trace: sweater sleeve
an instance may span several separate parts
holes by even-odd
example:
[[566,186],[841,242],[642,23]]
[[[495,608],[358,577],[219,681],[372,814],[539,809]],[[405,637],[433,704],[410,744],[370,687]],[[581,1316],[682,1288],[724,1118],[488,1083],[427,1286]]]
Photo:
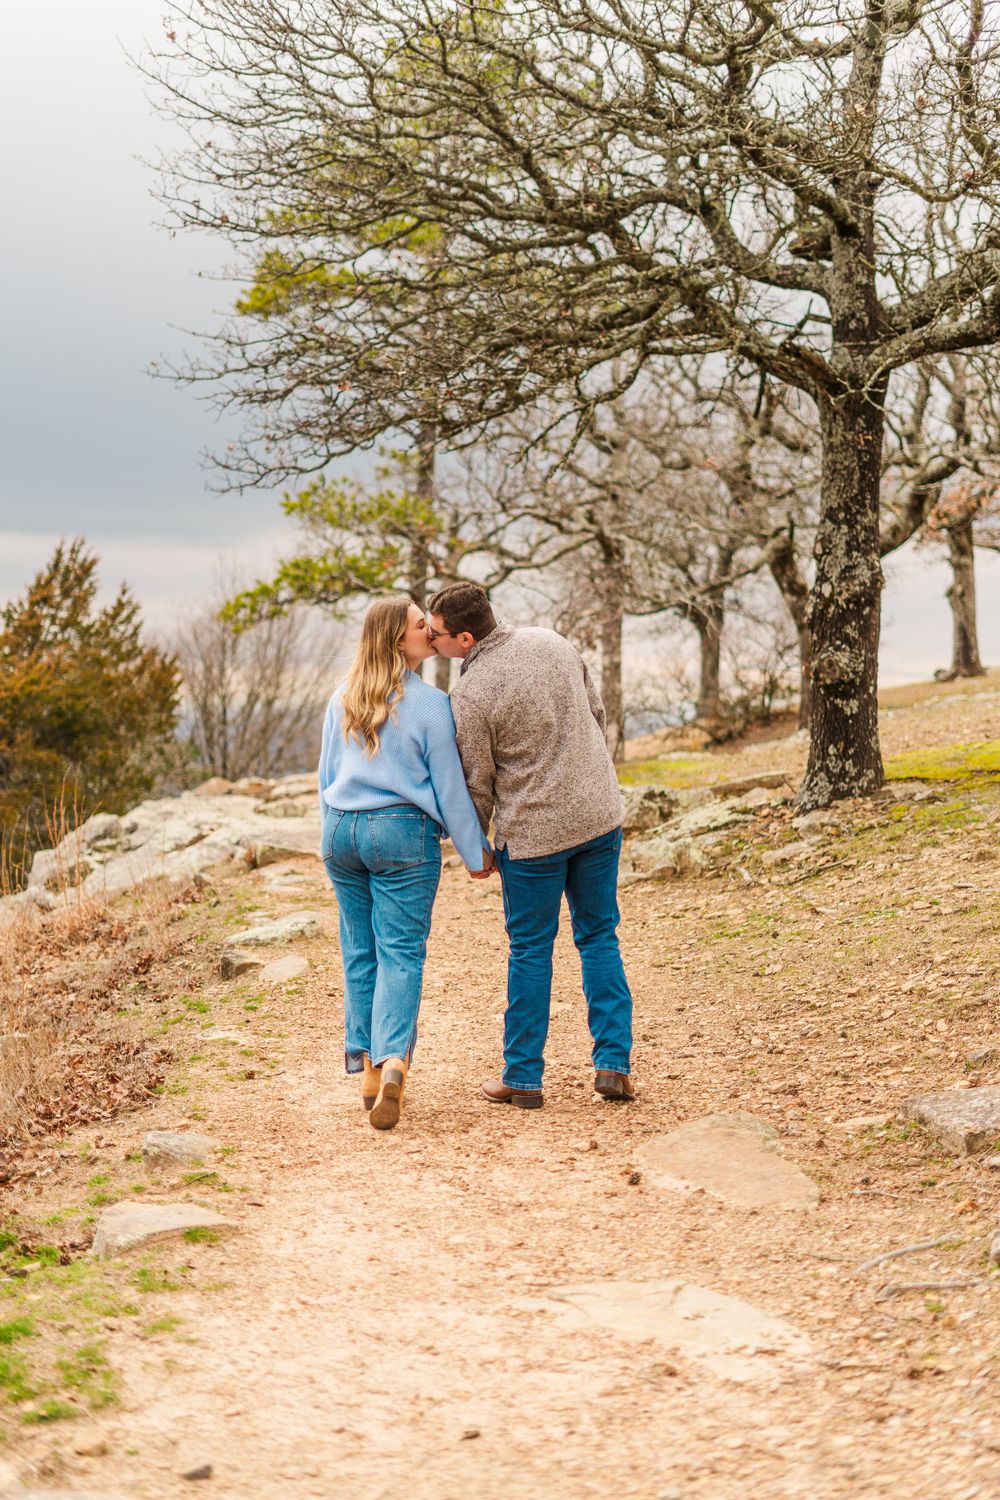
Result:
[[434,719],[427,729],[427,760],[434,794],[449,836],[467,867],[475,872],[484,868],[484,852],[490,848],[468,788],[456,742],[455,723],[450,704],[446,700],[444,713]]
[[606,712],[602,698],[593,680],[585,661],[580,657],[586,691],[591,711],[602,733],[606,733],[607,725]]
[[496,764],[492,732],[485,716],[479,707],[456,692],[451,696],[456,725],[458,749],[467,787],[483,830],[488,829],[494,811],[495,799]]
[[323,727],[321,751],[318,768],[318,789],[321,818],[325,817],[327,806],[324,796],[324,792],[334,779],[330,763],[334,725],[334,702],[332,698],[327,708]]

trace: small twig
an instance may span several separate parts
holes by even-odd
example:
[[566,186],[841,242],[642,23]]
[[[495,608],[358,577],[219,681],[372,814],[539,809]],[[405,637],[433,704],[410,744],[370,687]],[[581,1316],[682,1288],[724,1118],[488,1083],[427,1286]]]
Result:
[[933,1241],[913,1243],[871,1258],[859,1263],[855,1268],[856,1272],[860,1273],[886,1262],[911,1254],[937,1248],[950,1241],[953,1237],[945,1235],[938,1238]]
[[929,1282],[898,1284],[889,1284],[881,1290],[875,1301],[886,1300],[896,1295],[917,1291],[946,1291],[996,1285],[986,1278],[944,1282]]

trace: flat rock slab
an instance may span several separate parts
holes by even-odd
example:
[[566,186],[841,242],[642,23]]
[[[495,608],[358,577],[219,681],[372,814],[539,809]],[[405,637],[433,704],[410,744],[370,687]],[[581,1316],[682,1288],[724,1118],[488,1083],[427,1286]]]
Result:
[[252,970],[259,968],[265,961],[260,955],[246,952],[238,949],[233,949],[225,951],[221,958],[219,968],[222,979],[232,979]]
[[101,1214],[91,1252],[99,1257],[122,1253],[154,1243],[181,1236],[190,1229],[211,1229],[223,1234],[235,1232],[238,1226],[211,1210],[187,1203],[150,1204],[127,1201],[110,1206]]
[[143,1142],[143,1158],[145,1166],[153,1168],[196,1165],[202,1163],[218,1144],[213,1139],[197,1132],[175,1132],[154,1130],[146,1133]]
[[813,1353],[809,1338],[787,1321],[738,1298],[679,1280],[602,1282],[553,1289],[541,1305],[552,1307],[567,1328],[607,1327],[619,1341],[642,1342],[652,1338],[687,1357],[717,1377],[742,1383],[789,1373],[789,1367],[809,1362]]
[[232,947],[246,946],[250,947],[280,945],[299,937],[309,938],[321,936],[321,915],[311,911],[302,911],[269,921],[224,938],[225,945]]
[[1000,1138],[1000,1084],[919,1096],[903,1102],[904,1118],[921,1123],[947,1148],[960,1154],[973,1155],[991,1148]]
[[257,977],[263,982],[270,983],[280,983],[300,978],[307,972],[310,966],[308,959],[300,955],[291,954],[267,963],[260,971]]
[[690,1121],[664,1136],[648,1141],[636,1153],[652,1183],[680,1192],[703,1190],[724,1202],[744,1208],[798,1209],[816,1206],[820,1194],[817,1186],[800,1168],[780,1154],[779,1138],[771,1126],[749,1114],[714,1114]]

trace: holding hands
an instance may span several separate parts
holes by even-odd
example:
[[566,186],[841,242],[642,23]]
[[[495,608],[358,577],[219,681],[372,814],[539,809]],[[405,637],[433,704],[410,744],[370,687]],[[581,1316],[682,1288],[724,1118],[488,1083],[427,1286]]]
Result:
[[482,870],[468,870],[470,878],[479,880],[486,879],[496,871],[496,862],[494,853],[491,849],[484,847],[484,852],[483,857],[484,861]]

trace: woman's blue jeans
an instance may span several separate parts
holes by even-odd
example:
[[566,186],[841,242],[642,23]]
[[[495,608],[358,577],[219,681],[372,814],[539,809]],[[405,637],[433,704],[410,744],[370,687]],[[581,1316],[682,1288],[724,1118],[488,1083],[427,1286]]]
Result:
[[510,947],[504,1041],[504,1082],[508,1087],[532,1091],[541,1088],[550,1011],[553,948],[564,892],[569,906],[574,942],[580,954],[594,1067],[629,1074],[632,1039],[632,999],[621,959],[617,934],[620,915],[617,900],[617,879],[622,839],[621,827],[583,844],[538,858],[512,859],[506,848],[496,851]]
[[363,1054],[368,1053],[375,1067],[391,1057],[407,1058],[415,1045],[427,941],[441,869],[440,827],[432,818],[413,806],[401,805],[376,811],[351,813],[328,809],[324,818],[321,853],[338,901],[341,949],[345,983],[345,1061],[348,1074],[363,1071]]

